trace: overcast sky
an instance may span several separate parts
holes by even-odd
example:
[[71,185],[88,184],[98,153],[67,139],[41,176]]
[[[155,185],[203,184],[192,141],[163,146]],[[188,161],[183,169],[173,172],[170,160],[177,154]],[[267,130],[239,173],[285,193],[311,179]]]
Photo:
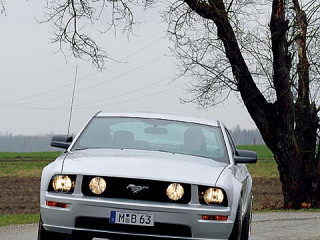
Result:
[[78,60],[71,57],[66,58],[60,53],[55,53],[59,46],[50,43],[50,33],[51,29],[49,24],[38,24],[36,19],[43,19],[44,8],[44,0],[38,1],[6,1],[7,16],[0,15],[0,29],[1,33],[0,42],[0,77],[1,81],[0,96],[0,133],[27,134],[65,133],[67,129],[74,78],[77,64],[78,68],[77,81],[71,127],[71,132],[77,133],[89,118],[98,111],[146,111],[172,113],[221,120],[231,129],[239,124],[241,128],[251,129],[255,126],[243,105],[237,101],[233,95],[221,106],[204,110],[198,110],[196,104],[180,104],[180,98],[187,98],[186,85],[191,79],[180,79],[174,82],[171,81],[177,72],[175,64],[175,59],[168,57],[170,43],[166,37],[166,23],[160,23],[160,17],[156,17],[157,11],[140,14],[140,19],[145,19],[146,23],[141,24],[129,41],[126,36],[116,35],[111,32],[98,37],[103,40],[103,46],[113,59],[121,60],[125,63],[107,62],[108,70],[101,72],[94,69],[90,62]]

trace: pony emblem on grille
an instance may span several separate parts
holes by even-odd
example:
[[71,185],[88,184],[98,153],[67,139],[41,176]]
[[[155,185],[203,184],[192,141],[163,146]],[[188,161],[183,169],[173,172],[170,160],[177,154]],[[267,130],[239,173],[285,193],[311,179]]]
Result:
[[149,187],[147,186],[137,186],[133,184],[129,184],[127,187],[128,190],[130,188],[133,193],[137,193],[144,189],[149,189]]

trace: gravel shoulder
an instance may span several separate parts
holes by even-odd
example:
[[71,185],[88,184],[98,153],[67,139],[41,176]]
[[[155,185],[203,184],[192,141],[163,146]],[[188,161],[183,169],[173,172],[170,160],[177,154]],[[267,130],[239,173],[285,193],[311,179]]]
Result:
[[[255,213],[253,216],[251,240],[320,240],[320,212],[302,212],[296,213],[290,212],[288,213],[283,212],[279,213]],[[36,240],[38,224],[27,224],[25,225],[16,225],[4,227],[0,227],[0,240]]]
[[253,215],[252,234],[252,239],[255,240],[296,240],[320,240],[320,212],[301,212],[297,213],[293,212],[282,212],[280,213],[258,213]]

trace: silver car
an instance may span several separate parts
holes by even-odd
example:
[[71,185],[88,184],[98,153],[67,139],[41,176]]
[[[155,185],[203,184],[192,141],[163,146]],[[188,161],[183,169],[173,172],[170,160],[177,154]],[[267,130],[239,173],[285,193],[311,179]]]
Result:
[[81,239],[92,239],[96,237],[112,239],[181,239],[216,240],[220,239],[239,240],[249,239],[252,209],[252,179],[244,163],[254,163],[258,160],[255,152],[237,150],[228,131],[221,122],[170,115],[150,113],[99,113],[93,116],[76,138],[66,135],[57,135],[52,138],[51,146],[67,149],[56,160],[44,168],[41,181],[40,206],[41,219],[39,223],[38,240]]

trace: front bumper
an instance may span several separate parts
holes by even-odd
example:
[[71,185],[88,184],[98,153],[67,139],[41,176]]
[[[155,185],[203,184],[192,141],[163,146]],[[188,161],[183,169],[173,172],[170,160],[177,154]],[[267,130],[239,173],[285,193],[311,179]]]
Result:
[[[136,236],[139,240],[143,237],[154,237],[160,239],[180,239],[217,240],[228,239],[233,227],[233,216],[229,207],[219,207],[205,206],[198,204],[182,204],[160,203],[119,199],[106,199],[95,197],[86,197],[81,194],[66,195],[41,191],[41,205],[40,210],[44,228],[49,231],[71,234],[84,231],[96,236],[110,235],[114,238],[118,237],[122,239]],[[130,212],[155,215],[155,227],[143,226],[137,226],[109,223],[109,219],[111,211]],[[211,215],[230,216],[227,221],[218,221],[202,220],[202,215]],[[46,206],[46,201],[51,201],[69,204],[67,209]]]

